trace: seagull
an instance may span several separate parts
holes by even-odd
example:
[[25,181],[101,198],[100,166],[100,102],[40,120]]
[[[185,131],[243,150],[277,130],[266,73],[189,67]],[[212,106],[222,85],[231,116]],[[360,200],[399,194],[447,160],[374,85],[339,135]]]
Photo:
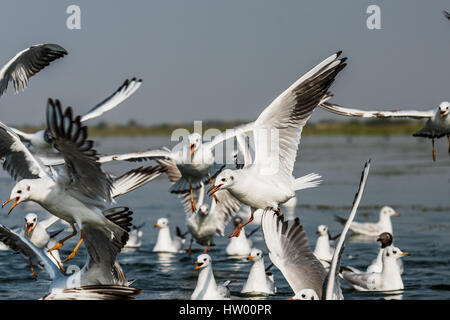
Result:
[[[22,254],[29,263],[32,268],[38,266],[43,266],[51,279],[51,283],[49,289],[49,296],[73,292],[65,289],[79,289],[79,299],[83,299],[83,287],[88,286],[98,286],[98,292],[95,290],[91,291],[99,293],[103,292],[102,287],[110,285],[127,287],[133,290],[134,288],[129,287],[130,283],[126,278],[119,264],[116,260],[116,256],[120,252],[121,246],[117,246],[115,240],[95,227],[88,225],[84,226],[85,242],[88,255],[85,265],[81,268],[69,275],[65,274],[50,260],[48,256],[25,237],[9,229],[0,224],[0,241],[4,242],[13,250]],[[105,218],[115,224],[118,223],[124,230],[129,231],[132,212],[127,208],[114,208],[105,213]],[[140,293],[141,289],[135,289],[134,294]]]
[[447,136],[449,144],[449,155],[450,153],[450,102],[443,100],[435,110],[421,111],[411,110],[377,111],[372,111],[347,108],[342,107],[339,105],[329,102],[325,102],[321,104],[321,107],[326,110],[340,115],[347,116],[367,118],[391,118],[404,117],[427,120],[424,126],[420,130],[412,135],[416,137],[423,137],[431,139],[432,143],[432,152],[433,160],[436,161],[435,140],[442,137]]
[[279,205],[289,200],[295,196],[295,191],[304,188],[303,179],[295,179],[292,174],[302,130],[316,107],[322,102],[324,97],[329,98],[328,90],[334,81],[336,76],[345,66],[346,58],[338,59],[342,52],[337,52],[317,65],[301,77],[271,103],[260,115],[253,125],[253,131],[255,138],[255,159],[251,165],[239,170],[224,169],[216,178],[215,185],[208,191],[211,195],[220,190],[227,190],[241,202],[251,207],[251,217],[247,222],[237,228],[230,236],[238,236],[242,227],[252,222],[254,213],[257,209],[270,210],[280,214]]
[[263,253],[260,249],[254,248],[251,252],[247,259],[254,262],[251,268],[246,282],[243,287],[241,291],[242,294],[254,296],[263,296],[272,295],[276,293],[276,287],[275,289],[272,273],[268,276],[265,270]]
[[181,238],[177,236],[172,239],[170,232],[169,226],[169,222],[167,218],[159,218],[155,224],[155,228],[159,228],[157,240],[152,252],[167,253],[177,253],[184,252],[183,247],[183,243]]
[[129,239],[126,244],[124,248],[136,249],[141,247],[142,245],[142,241],[143,233],[141,229],[145,223],[144,221],[144,223],[138,226],[134,225],[131,226],[131,229],[129,233]]
[[[383,253],[386,247],[391,246],[393,242],[393,238],[391,234],[387,232],[383,232],[385,233],[380,234],[377,240],[381,243],[381,247],[378,254],[376,260],[375,258],[365,271],[367,272],[381,272],[382,270],[382,259]],[[397,259],[397,262],[399,266],[400,274],[404,273],[403,272],[403,264],[401,259]]]
[[91,286],[83,286],[78,288],[62,289],[55,289],[50,293],[45,296],[39,300],[135,300],[134,296],[139,295],[143,290],[131,287],[124,286],[110,285],[93,285]]
[[17,53],[0,71],[0,96],[6,93],[9,82],[12,81],[14,86],[14,94],[18,93],[21,85],[23,90],[27,87],[29,79],[48,65],[55,60],[63,57],[63,56],[68,54],[66,50],[57,44],[37,44],[39,45],[34,45]]
[[316,232],[319,236],[316,241],[315,248],[313,254],[318,258],[325,268],[329,268],[335,249],[335,247],[330,244],[331,239],[328,231],[328,227],[325,225],[319,225]]
[[[242,229],[243,232],[237,237],[231,237],[230,241],[225,250],[226,254],[230,256],[241,257],[249,256],[251,252],[252,248],[253,241],[247,236],[244,229]],[[243,221],[241,217],[235,216],[233,219],[234,226],[236,227],[240,225]]]
[[[370,166],[370,161],[365,164],[362,174],[358,191],[355,196],[351,212],[348,219],[348,222],[341,233],[335,252],[332,258],[330,269],[328,275],[322,264],[316,257],[311,250],[305,233],[298,217],[290,221],[285,221],[284,216],[276,216],[269,211],[265,211],[262,218],[262,228],[265,242],[269,251],[269,257],[274,265],[279,269],[294,292],[294,296],[290,299],[294,300],[308,298],[332,300],[337,299],[343,299],[342,292],[340,288],[339,282],[335,281],[336,275],[336,270],[339,270],[340,258],[343,251],[343,246],[348,228],[355,215],[363,193],[367,179]],[[313,291],[315,295],[311,294]]]
[[[101,169],[91,140],[87,140],[87,127],[81,125],[79,115],[73,120],[72,111],[69,106],[63,114],[59,100],[54,101],[50,98],[47,107],[47,125],[51,134],[54,146],[64,157],[65,165],[57,171],[42,164],[25,146],[17,135],[8,127],[0,122],[0,157],[4,158],[3,168],[14,178],[18,181],[12,190],[10,198],[4,202],[3,206],[14,200],[9,212],[13,210],[16,205],[25,201],[33,201],[39,204],[50,213],[70,223],[73,230],[72,234],[60,240],[50,251],[59,250],[63,243],[77,234],[76,224],[80,230],[81,234],[80,240],[70,255],[62,261],[63,263],[74,257],[79,247],[85,238],[83,228],[88,227],[96,227],[99,232],[108,235],[117,247],[122,247],[128,241],[128,233],[121,227],[113,223],[102,214],[102,210],[118,195],[122,194],[127,190],[133,190],[133,186],[127,184],[115,186],[112,178]],[[125,182],[129,181],[126,176],[118,180]],[[160,175],[160,171],[151,173]]]
[[[382,233],[387,232],[393,235],[393,230],[391,220],[391,216],[399,216],[399,213],[392,208],[388,206],[384,206],[380,211],[379,216],[379,221],[375,223],[352,222],[350,229],[355,233],[360,234],[371,237],[376,237]],[[336,220],[342,224],[346,224],[346,219],[336,216]]]
[[[49,249],[56,243],[52,239],[63,230],[63,229],[50,233],[46,230],[61,219],[55,216],[51,216],[50,218],[40,221],[36,213],[30,212],[25,217],[25,229],[23,235],[28,239],[36,246],[40,249]],[[45,252],[56,265],[61,265],[61,260],[57,251],[55,253],[49,252]]]
[[[116,107],[117,106],[133,94],[142,84],[142,79],[137,80],[135,77],[131,79],[126,79],[122,85],[112,94],[99,103],[82,116],[81,117],[81,123],[100,116],[104,113]],[[34,133],[26,133],[15,128],[11,128],[21,139],[27,146],[31,150],[36,153],[44,155],[43,163],[46,165],[55,165],[62,164],[63,159],[59,157],[53,156],[52,139],[48,128]]]
[[212,268],[212,261],[211,257],[207,254],[200,254],[195,262],[196,266],[194,270],[199,270],[198,280],[194,291],[191,296],[191,300],[230,300],[230,291],[228,287],[230,281],[226,281],[221,285],[218,286],[215,280]]
[[394,291],[403,290],[404,288],[399,266],[398,265],[397,260],[409,254],[402,251],[398,248],[393,246],[389,246],[384,249],[382,260],[382,272],[363,272],[351,267],[341,267],[340,274],[352,287],[358,291]]

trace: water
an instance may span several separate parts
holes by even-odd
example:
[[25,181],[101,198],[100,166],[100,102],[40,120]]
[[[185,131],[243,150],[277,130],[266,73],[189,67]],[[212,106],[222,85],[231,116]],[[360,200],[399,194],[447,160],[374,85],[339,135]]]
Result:
[[[324,183],[318,188],[299,192],[296,213],[304,226],[311,246],[315,245],[316,229],[319,224],[327,224],[332,235],[341,232],[341,227],[334,219],[334,215],[347,216],[358,185],[363,164],[367,159],[372,158],[372,165],[366,189],[356,219],[360,221],[376,221],[381,206],[390,205],[401,214],[393,219],[395,245],[412,254],[403,259],[405,270],[403,276],[405,290],[400,295],[390,295],[357,292],[352,290],[341,280],[345,299],[450,299],[449,261],[450,255],[450,161],[446,139],[439,139],[437,145],[437,162],[432,162],[430,141],[407,136],[393,137],[339,137],[303,137],[300,147],[300,152],[295,169],[295,176],[316,172],[323,176]],[[178,224],[184,232],[184,213],[176,197],[167,191],[170,185],[164,175],[150,184],[118,199],[118,205],[128,206],[134,210],[134,223],[139,224],[145,222],[143,245],[139,250],[122,252],[118,258],[128,278],[135,279],[134,286],[144,289],[137,299],[189,299],[195,287],[198,275],[193,263],[196,257],[204,249],[195,243],[192,257],[185,254],[156,254],[151,252],[156,240],[157,230],[153,227],[159,217],[168,217],[172,232]],[[0,251],[0,299],[38,299],[46,293],[50,282],[45,272],[37,270],[39,277],[34,281],[25,261],[21,256],[10,251]],[[216,245],[210,253],[217,282],[231,280],[232,299],[244,299],[239,295],[251,265],[244,259],[229,259],[224,251],[229,239],[216,237]],[[97,148],[101,152],[127,152],[172,144],[167,137],[99,138]],[[379,246],[377,242],[361,242],[350,240],[345,249],[341,264],[363,269],[376,257]],[[6,208],[1,211],[0,223],[8,226],[23,225],[24,214],[33,210],[42,216],[46,215],[40,207],[31,203],[19,205],[8,218]],[[278,294],[264,299],[285,299],[294,295],[280,272],[274,266],[273,270]],[[0,195],[6,200],[14,183],[5,172],[0,172]],[[130,166],[139,166],[143,164],[117,163],[104,167],[116,174],[122,173]],[[271,263],[260,231],[254,235],[255,246],[265,251],[265,265]],[[66,257],[77,241],[78,237],[66,243],[61,257]],[[85,253],[83,247],[71,264],[84,265]],[[231,223],[226,230],[226,234],[232,233]]]

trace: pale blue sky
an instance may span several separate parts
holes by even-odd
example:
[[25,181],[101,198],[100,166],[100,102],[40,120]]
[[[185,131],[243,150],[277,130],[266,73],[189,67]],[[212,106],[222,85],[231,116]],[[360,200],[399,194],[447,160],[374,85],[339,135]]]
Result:
[[[253,120],[273,99],[313,65],[338,50],[342,50],[349,59],[347,68],[341,73],[332,88],[337,103],[368,108],[405,108],[432,109],[441,101],[450,99],[450,22],[443,17],[441,10],[450,8],[449,0],[420,1],[406,0],[387,1],[343,0],[273,1],[251,0],[213,1],[209,0],[159,1],[137,0],[124,1],[86,0],[71,1],[43,0],[38,1],[8,0],[2,2],[0,13],[0,32],[1,38],[0,63],[4,64],[19,51],[33,44],[49,42],[58,43],[68,50],[70,54],[32,78],[26,91],[14,96],[11,89],[0,99],[1,121],[10,124],[43,124],[45,103],[48,97],[58,98],[81,114],[116,89],[128,77],[137,76],[145,80],[138,92],[121,106],[100,119],[118,123],[134,119],[147,124],[213,119],[232,120],[236,119]],[[369,30],[366,26],[366,8],[372,4],[380,5],[382,30]],[[72,3],[81,7],[81,30],[67,30],[66,25],[66,9]],[[341,117],[317,109],[311,120]]]

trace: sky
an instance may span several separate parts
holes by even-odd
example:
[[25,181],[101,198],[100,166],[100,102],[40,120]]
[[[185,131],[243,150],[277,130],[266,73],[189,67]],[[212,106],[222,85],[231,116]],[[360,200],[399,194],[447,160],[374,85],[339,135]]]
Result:
[[[188,123],[197,120],[255,120],[266,106],[306,71],[338,50],[348,57],[348,65],[338,76],[331,89],[334,94],[333,101],[342,105],[367,109],[434,109],[441,101],[450,100],[450,22],[442,14],[443,9],[450,11],[449,0],[402,0],[390,1],[370,0],[309,0],[299,1],[233,0],[223,1],[201,0],[158,1],[140,0],[121,1],[117,0],[79,0],[73,1],[51,0],[30,1],[20,0],[3,0],[0,12],[0,33],[1,37],[0,64],[4,64],[20,50],[37,43],[58,43],[70,53],[33,77],[26,90],[14,96],[11,84],[6,95],[0,97],[1,121],[11,125],[43,125],[45,105],[48,97],[57,98],[81,114],[113,92],[126,78],[137,77],[143,79],[143,85],[134,95],[117,108],[91,122],[127,123],[131,118],[143,124]],[[70,15],[66,11],[70,5],[78,5],[81,11],[81,29],[67,29],[66,22]],[[379,5],[381,29],[368,29],[366,22],[371,14],[365,12],[370,5]],[[311,121],[343,118],[318,109],[313,114]]]

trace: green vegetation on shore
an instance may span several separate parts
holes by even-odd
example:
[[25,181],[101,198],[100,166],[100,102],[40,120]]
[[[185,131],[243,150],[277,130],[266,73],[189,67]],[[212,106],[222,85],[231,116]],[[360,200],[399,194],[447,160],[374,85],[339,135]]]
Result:
[[[423,125],[422,121],[391,119],[353,119],[342,121],[321,121],[307,124],[303,131],[302,135],[410,135],[417,131]],[[123,136],[170,135],[175,129],[184,128],[192,132],[193,130],[193,123],[177,124],[142,125],[132,120],[126,125],[100,123],[97,125],[89,126],[89,135],[93,137],[110,136]],[[229,128],[232,128],[245,122],[235,121],[224,122],[220,121],[204,121],[202,125],[203,131],[213,128],[223,131]],[[43,128],[37,127],[25,126],[20,129],[26,132],[34,132]]]

